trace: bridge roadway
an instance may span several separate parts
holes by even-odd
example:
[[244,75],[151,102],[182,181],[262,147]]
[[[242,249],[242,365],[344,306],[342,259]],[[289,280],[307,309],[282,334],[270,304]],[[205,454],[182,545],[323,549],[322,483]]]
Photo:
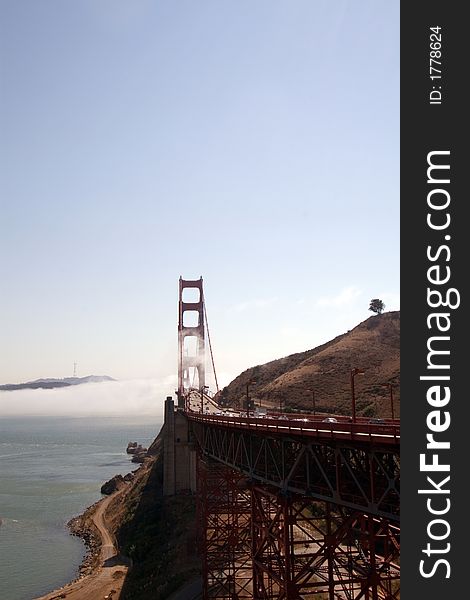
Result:
[[192,425],[193,433],[203,454],[244,474],[254,481],[276,488],[282,492],[324,501],[379,517],[387,518],[395,522],[399,521],[400,427],[399,421],[387,420],[383,423],[371,423],[363,418],[352,424],[345,416],[335,416],[336,422],[325,422],[325,416],[272,414],[261,417],[248,416],[239,414],[214,414],[214,406],[207,415],[197,411],[190,401],[186,411],[186,417]]
[[314,417],[305,415],[290,417],[271,414],[261,417],[248,417],[239,415],[221,414],[203,414],[193,411],[187,411],[187,416],[190,420],[227,428],[254,431],[260,433],[306,437],[313,437],[319,440],[346,440],[360,443],[379,444],[398,448],[400,441],[400,421],[386,421],[382,424],[371,423],[366,419],[353,423],[348,422],[344,417],[336,416],[337,422],[325,422],[325,417]]

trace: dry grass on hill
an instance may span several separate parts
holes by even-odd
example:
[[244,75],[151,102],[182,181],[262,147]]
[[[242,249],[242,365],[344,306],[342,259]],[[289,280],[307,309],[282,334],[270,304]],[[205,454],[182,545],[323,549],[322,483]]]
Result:
[[355,377],[357,415],[391,417],[389,389],[382,384],[390,382],[393,386],[395,417],[399,416],[400,395],[399,391],[400,375],[400,313],[396,311],[372,316],[350,331],[319,347],[250,368],[233,380],[222,392],[222,397],[229,406],[245,406],[246,384],[252,378],[258,382],[250,385],[250,395],[257,404],[274,407],[282,406],[297,409],[310,410],[312,406],[312,394],[310,390],[314,390],[317,412],[351,414],[351,398],[350,369],[357,367],[364,370],[366,374]]

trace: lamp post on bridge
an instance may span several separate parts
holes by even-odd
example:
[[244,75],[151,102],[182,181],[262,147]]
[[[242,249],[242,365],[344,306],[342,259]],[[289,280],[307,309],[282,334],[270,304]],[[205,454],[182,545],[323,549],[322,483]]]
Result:
[[382,384],[383,386],[389,388],[390,392],[390,396],[391,414],[392,420],[394,420],[394,406],[393,391],[393,387],[391,383],[389,382],[387,383]]
[[247,383],[246,384],[246,405],[247,419],[249,416],[249,388],[250,384],[254,384],[258,382],[254,379],[249,379]]
[[312,400],[313,416],[315,417],[316,412],[315,399],[315,393],[314,389],[306,389],[307,392],[311,392],[312,396]]
[[355,398],[354,377],[357,375],[364,375],[365,371],[358,368],[354,368],[352,369],[351,370],[351,383],[352,405],[352,422],[356,424],[356,407]]
[[201,405],[200,410],[201,414],[203,414],[203,406],[204,394],[208,392],[209,386],[205,385],[200,388],[201,401]]

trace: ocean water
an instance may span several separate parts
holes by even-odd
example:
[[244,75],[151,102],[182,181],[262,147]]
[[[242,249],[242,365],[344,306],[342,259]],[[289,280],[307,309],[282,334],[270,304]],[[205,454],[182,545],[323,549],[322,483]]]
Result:
[[70,536],[66,527],[67,521],[100,498],[100,487],[103,482],[118,473],[124,474],[137,468],[125,451],[129,441],[136,441],[148,446],[158,434],[161,424],[159,417],[94,417],[0,417],[0,600],[29,600],[64,584],[76,576],[85,550],[83,543],[77,538]]

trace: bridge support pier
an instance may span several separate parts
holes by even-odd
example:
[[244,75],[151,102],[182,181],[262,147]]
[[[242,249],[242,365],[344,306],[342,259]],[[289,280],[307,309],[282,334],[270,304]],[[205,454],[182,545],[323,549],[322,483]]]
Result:
[[399,598],[399,530],[386,519],[339,507],[327,502],[320,502],[307,497],[281,493],[276,489],[254,483],[241,473],[212,460],[198,456],[198,511],[201,530],[201,551],[203,563],[204,599],[302,600],[394,600]]
[[182,491],[196,492],[196,451],[189,434],[189,424],[183,412],[175,409],[173,398],[169,395],[165,402],[163,434],[163,496],[170,496]]

